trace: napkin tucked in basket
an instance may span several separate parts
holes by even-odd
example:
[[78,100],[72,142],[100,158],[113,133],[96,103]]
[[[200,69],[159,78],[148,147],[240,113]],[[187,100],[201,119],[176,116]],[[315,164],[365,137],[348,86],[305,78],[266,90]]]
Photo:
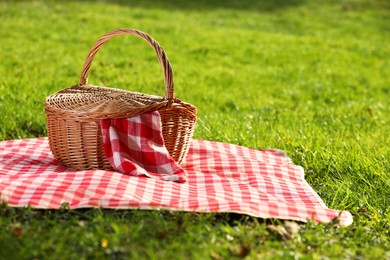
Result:
[[105,153],[113,169],[119,172],[135,176],[146,176],[169,181],[186,182],[186,173],[171,156],[165,146],[161,130],[161,119],[158,111],[153,111],[132,117],[123,119],[104,119],[100,122]]

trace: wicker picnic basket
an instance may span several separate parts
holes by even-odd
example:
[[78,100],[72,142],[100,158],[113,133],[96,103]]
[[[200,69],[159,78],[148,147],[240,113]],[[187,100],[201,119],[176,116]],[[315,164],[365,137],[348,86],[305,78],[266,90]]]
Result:
[[[100,119],[109,119],[126,118],[152,111],[158,110],[161,116],[162,130],[165,145],[170,154],[178,163],[182,162],[188,151],[196,120],[196,107],[175,98],[172,68],[164,50],[157,41],[145,33],[134,29],[116,29],[99,38],[90,51],[83,66],[79,84],[57,92],[47,98],[45,104],[45,110],[47,118],[47,131],[51,150],[56,159],[65,166],[82,170],[89,169],[112,169],[105,154],[100,126]],[[132,35],[143,39],[153,48],[164,73],[165,97],[163,97],[111,88],[88,85],[88,75],[90,67],[96,53],[109,39],[121,35]]]

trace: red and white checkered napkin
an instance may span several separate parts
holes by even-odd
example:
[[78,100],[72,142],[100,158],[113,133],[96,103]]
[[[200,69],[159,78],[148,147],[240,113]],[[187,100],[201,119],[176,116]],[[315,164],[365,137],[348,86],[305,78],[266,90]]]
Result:
[[140,176],[142,175],[154,178],[158,178],[167,181],[186,182],[186,173],[175,161],[170,155],[164,144],[161,128],[161,119],[158,111],[153,111],[125,119],[107,119],[101,120],[101,127],[105,152],[109,162],[114,169],[119,172],[135,176]]
[[95,207],[128,209],[129,208],[154,209],[158,208],[163,209],[206,212],[237,212],[263,218],[274,218],[304,221],[312,220],[327,223],[338,217],[340,225],[349,225],[354,220],[349,212],[328,209],[320,198],[304,179],[304,173],[302,167],[293,165],[288,157],[278,150],[256,150],[234,145],[209,141],[193,140],[186,161],[182,166],[187,175],[187,182],[181,183],[164,181],[158,178],[138,177],[111,171],[94,170],[79,171],[60,166],[52,156],[46,137],[36,139],[14,140],[0,142],[0,200],[7,202],[11,206],[19,207],[28,205],[39,208],[59,208],[62,203],[67,203],[72,208]]

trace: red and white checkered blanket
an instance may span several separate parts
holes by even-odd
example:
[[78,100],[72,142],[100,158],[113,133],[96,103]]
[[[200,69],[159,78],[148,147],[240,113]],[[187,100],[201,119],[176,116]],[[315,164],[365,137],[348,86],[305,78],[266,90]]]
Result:
[[305,181],[303,168],[293,165],[288,157],[278,150],[255,150],[230,144],[198,140],[193,140],[190,150],[185,162],[182,166],[187,176],[187,182],[181,183],[164,181],[158,178],[151,178],[143,176],[137,177],[117,172],[97,170],[79,171],[60,166],[50,151],[47,138],[33,138],[35,139],[13,140],[0,142],[0,200],[16,207],[30,206],[38,208],[58,208],[65,202],[72,208],[95,207],[128,209],[132,208],[151,209],[155,208],[188,211],[211,212],[237,212],[263,218],[276,218],[303,221],[312,220],[326,223],[338,217],[341,225],[349,225],[353,221],[350,212],[328,209],[321,199]]

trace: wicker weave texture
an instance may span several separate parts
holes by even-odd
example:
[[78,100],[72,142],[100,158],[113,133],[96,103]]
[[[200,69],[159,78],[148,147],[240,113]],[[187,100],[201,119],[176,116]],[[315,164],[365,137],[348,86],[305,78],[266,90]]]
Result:
[[[134,29],[127,28],[115,30],[104,35],[98,39],[89,52],[83,67],[80,79],[80,83],[72,87],[58,91],[46,99],[45,108],[47,119],[47,128],[50,146],[53,154],[63,165],[78,169],[112,169],[105,155],[100,126],[100,120],[109,118],[113,119],[130,117],[152,111],[158,110],[161,116],[163,136],[167,150],[177,162],[181,163],[187,154],[194,130],[197,110],[194,106],[175,98],[172,68],[164,50],[157,41],[145,33]],[[131,35],[142,38],[154,49],[164,74],[165,97],[127,91],[113,88],[101,87],[88,84],[88,75],[93,59],[97,52],[109,39],[121,35]]]

